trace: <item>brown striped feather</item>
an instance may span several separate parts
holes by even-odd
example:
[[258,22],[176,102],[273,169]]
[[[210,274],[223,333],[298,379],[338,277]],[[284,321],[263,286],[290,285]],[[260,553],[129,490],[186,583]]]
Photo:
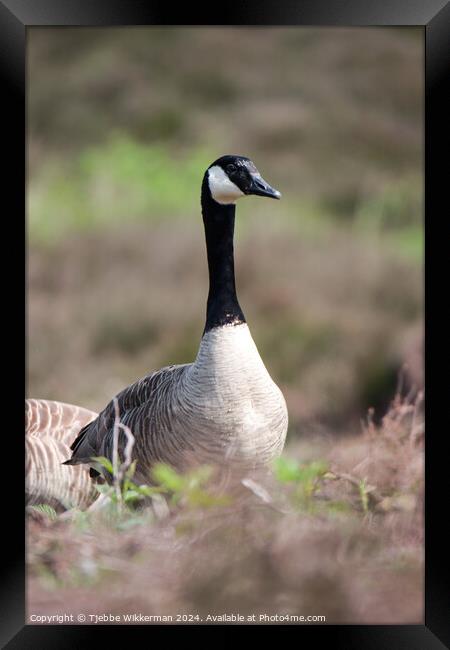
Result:
[[29,505],[48,504],[60,511],[72,507],[87,508],[95,499],[97,494],[89,474],[89,468],[85,466],[70,467],[62,464],[70,454],[70,446],[78,434],[81,428],[96,418],[96,413],[78,406],[55,401],[35,399],[27,399],[25,403],[26,484],[26,500]]

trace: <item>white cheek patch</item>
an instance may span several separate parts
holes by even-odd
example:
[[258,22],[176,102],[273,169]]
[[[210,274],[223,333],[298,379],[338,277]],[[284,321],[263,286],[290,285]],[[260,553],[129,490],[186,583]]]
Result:
[[211,194],[213,199],[219,203],[224,204],[232,204],[239,198],[245,196],[243,192],[232,182],[220,166],[216,165],[208,169],[208,181]]

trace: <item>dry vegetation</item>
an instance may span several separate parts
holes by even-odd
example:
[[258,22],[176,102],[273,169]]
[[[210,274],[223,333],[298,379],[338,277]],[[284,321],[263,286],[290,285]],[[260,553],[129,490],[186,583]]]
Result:
[[[167,497],[167,510],[160,508],[139,510],[119,509],[113,503],[101,512],[75,513],[73,521],[63,521],[44,515],[30,521],[28,530],[29,614],[71,613],[75,614],[136,613],[174,617],[178,614],[197,615],[201,618],[227,613],[280,615],[296,614],[325,616],[328,623],[419,623],[422,619],[423,416],[420,395],[412,404],[398,397],[378,428],[368,421],[361,436],[340,440],[337,446],[320,437],[290,448],[290,455],[275,466],[275,475],[260,477],[239,493],[233,491],[228,503],[219,503],[208,482],[192,488],[172,485],[177,504]],[[221,491],[222,499],[229,491],[225,485]]]
[[[31,30],[29,41],[28,395],[38,398],[59,399],[99,411],[119,389],[162,365],[193,361],[201,335],[207,289],[205,249],[199,211],[199,187],[203,168],[222,152],[250,154],[268,181],[283,192],[282,202],[243,201],[237,212],[236,267],[239,297],[261,355],[286,396],[290,420],[284,464],[258,481],[265,489],[240,493],[227,506],[194,504],[183,488],[166,518],[152,510],[77,514],[72,521],[52,519],[51,514],[31,517],[27,536],[29,570],[28,613],[189,613],[258,612],[326,615],[328,622],[416,623],[422,620],[422,550],[423,452],[422,387],[422,115],[421,40],[416,29],[284,29],[173,29]],[[405,363],[400,394],[409,396],[390,403]]]

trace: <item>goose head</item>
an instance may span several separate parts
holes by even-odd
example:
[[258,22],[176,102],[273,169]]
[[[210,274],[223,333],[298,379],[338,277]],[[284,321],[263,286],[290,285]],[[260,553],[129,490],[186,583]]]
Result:
[[281,199],[281,193],[272,187],[264,180],[254,164],[249,158],[237,155],[224,155],[212,163],[208,168],[205,174],[205,181],[212,199],[218,203],[224,205],[234,204],[240,198],[250,195],[262,196],[277,199]]

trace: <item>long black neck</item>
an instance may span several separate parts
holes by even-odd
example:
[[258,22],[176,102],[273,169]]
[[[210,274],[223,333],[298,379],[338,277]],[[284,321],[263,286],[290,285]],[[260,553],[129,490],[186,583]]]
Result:
[[246,322],[238,301],[236,293],[234,269],[234,254],[233,243],[235,216],[235,204],[222,205],[212,199],[206,175],[202,185],[201,200],[206,242],[209,276],[209,289],[205,329],[204,334],[215,327],[227,324],[238,324]]

